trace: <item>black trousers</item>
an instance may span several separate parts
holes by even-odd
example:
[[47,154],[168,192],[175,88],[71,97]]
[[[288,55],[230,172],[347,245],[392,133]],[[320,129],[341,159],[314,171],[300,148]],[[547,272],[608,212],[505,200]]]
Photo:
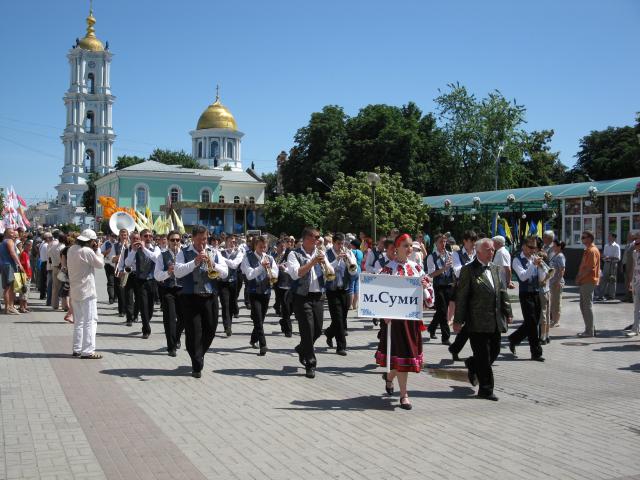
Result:
[[218,302],[217,295],[213,294],[204,296],[194,295],[183,295],[181,299],[186,340],[186,347],[191,359],[193,371],[199,372],[203,369],[204,363],[204,356],[208,350],[215,336],[218,320]]
[[323,303],[321,293],[310,293],[305,296],[293,294],[293,306],[295,317],[299,325],[300,343],[297,347],[300,351],[306,367],[315,367],[317,363],[314,348],[315,341],[322,335],[323,323]]
[[541,356],[543,352],[540,344],[539,331],[539,325],[541,313],[540,293],[528,293],[524,292],[519,295],[520,304],[523,315],[523,322],[518,329],[509,336],[509,340],[511,344],[516,345],[520,344],[524,338],[528,338],[532,359]]
[[280,308],[280,314],[281,318],[279,322],[281,327],[282,333],[292,333],[291,313],[292,311],[291,297],[288,295],[289,289],[287,289],[276,287],[275,290],[276,302],[279,302]]
[[242,287],[241,272],[238,270],[236,277],[236,281],[232,283],[236,291],[231,290],[234,294],[231,303],[232,315],[236,317],[239,313],[238,299],[240,291]]
[[136,288],[136,278],[134,274],[130,274],[124,288],[122,287],[125,306],[125,310],[127,322],[133,322],[137,321],[140,305],[134,293]]
[[137,278],[133,285],[135,286],[134,293],[136,302],[138,305],[142,322],[142,334],[151,334],[151,327],[150,323],[153,315],[154,295],[154,285],[155,280],[146,280]]
[[47,294],[47,262],[42,262],[41,267],[40,265],[39,284],[40,298],[41,300],[46,298]]
[[264,321],[267,311],[270,298],[270,294],[263,294],[249,293],[249,301],[251,312],[251,317],[254,326],[251,334],[250,341],[252,343],[259,342],[260,347],[266,347],[266,340],[264,332]]
[[492,365],[498,356],[500,349],[500,341],[501,335],[499,331],[492,333],[479,333],[473,332],[469,333],[469,338],[473,356],[468,358],[465,363],[470,371],[477,375],[479,385],[478,396],[487,396],[493,394],[494,384],[494,378],[492,370]]
[[448,348],[451,353],[459,354],[463,348],[469,338],[469,334],[467,330],[467,326],[468,325],[464,324],[459,332],[456,336],[454,341],[450,347]]
[[115,302],[116,298],[115,289],[115,267],[111,264],[105,262],[104,268],[107,280],[107,284],[108,300],[110,304]]
[[176,351],[176,344],[180,342],[180,338],[184,329],[180,300],[180,288],[166,288],[158,285],[159,294],[160,294],[163,316],[163,321],[168,351]]
[[[221,314],[224,330],[231,329],[232,325],[232,320],[234,312],[234,299],[236,295],[236,282],[229,283],[227,282],[218,282],[219,297],[221,309]],[[237,308],[237,299],[235,302]]]
[[452,286],[449,285],[445,286],[441,286],[436,285],[434,286],[435,306],[436,311],[430,324],[428,330],[431,335],[434,335],[438,326],[440,326],[441,332],[441,341],[444,342],[448,341],[450,337],[450,331],[447,320],[447,314],[449,302],[452,297]]
[[239,272],[238,271],[238,276],[239,280],[241,278],[244,285],[243,297],[245,306],[249,306],[249,299],[248,282],[245,276]]
[[339,290],[331,291],[327,290],[326,293],[331,320],[331,324],[325,331],[326,336],[330,339],[336,337],[337,350],[346,350],[346,340],[345,333],[347,329],[347,317],[349,305],[349,296],[347,290]]
[[118,313],[122,315],[126,313],[126,309],[125,294],[124,289],[121,285],[121,280],[116,275],[114,278],[114,289],[117,301],[118,307]]

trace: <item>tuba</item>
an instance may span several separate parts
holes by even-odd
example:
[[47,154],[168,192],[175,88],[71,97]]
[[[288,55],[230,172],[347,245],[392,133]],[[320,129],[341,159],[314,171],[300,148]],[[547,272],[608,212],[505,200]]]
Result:
[[136,224],[135,219],[131,215],[123,211],[119,211],[112,214],[109,220],[109,226],[112,232],[116,235],[118,235],[121,229],[126,229],[130,233],[134,231]]
[[[324,261],[320,264],[325,280],[330,282],[335,280],[337,278],[336,277],[335,273],[330,273],[327,268],[326,265],[325,261]],[[316,255],[321,254],[324,256],[326,251],[326,250],[323,244],[322,246],[317,246],[316,249]]]

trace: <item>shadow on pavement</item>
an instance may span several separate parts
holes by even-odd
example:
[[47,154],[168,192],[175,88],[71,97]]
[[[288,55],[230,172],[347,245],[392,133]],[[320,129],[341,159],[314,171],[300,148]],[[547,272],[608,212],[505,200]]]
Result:
[[[267,378],[261,378],[259,377],[278,376],[282,377],[285,376],[296,376],[304,374],[304,370],[301,368],[290,366],[284,366],[281,370],[269,369],[226,369],[214,370],[213,373],[224,375],[237,376],[251,378],[255,378],[259,380],[267,380]],[[302,373],[298,373],[299,369]]]
[[101,370],[99,373],[107,375],[129,378],[136,378],[142,381],[147,381],[149,380],[142,377],[167,376],[190,376],[191,370],[191,366],[180,366],[172,370],[164,369],[127,368]]
[[70,353],[49,353],[27,352],[6,352],[0,354],[0,357],[20,359],[29,359],[40,358],[44,359],[61,358],[73,358]]
[[383,410],[392,411],[397,408],[396,401],[390,397],[386,397],[371,395],[366,396],[362,396],[346,399],[324,400],[295,400],[291,402],[292,407],[284,408],[278,408],[282,410],[309,410],[316,411],[320,410],[324,411],[331,410],[354,411],[379,410]]
[[636,351],[640,351],[640,343],[631,343],[627,342],[623,344],[616,346],[607,346],[595,349],[594,348],[594,352],[623,352]]
[[101,352],[106,352],[118,355],[132,356],[135,355],[167,355],[166,347],[164,347],[154,350],[128,349],[116,348],[106,349],[102,348],[98,350]]
[[635,363],[637,364],[633,364],[628,367],[619,368],[618,370],[622,370],[631,371],[638,373],[640,373],[640,363]]

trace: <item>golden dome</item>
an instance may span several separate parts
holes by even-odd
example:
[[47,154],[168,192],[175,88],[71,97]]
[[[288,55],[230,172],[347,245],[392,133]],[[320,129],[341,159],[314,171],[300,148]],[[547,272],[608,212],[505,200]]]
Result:
[[207,107],[207,108],[201,115],[198,121],[196,129],[198,130],[215,128],[219,128],[233,130],[237,130],[237,124],[232,114],[225,106],[221,104],[218,93],[217,92],[215,102]]
[[85,50],[94,51],[104,51],[104,47],[102,43],[95,35],[95,30],[92,26],[97,22],[93,16],[92,9],[90,9],[90,13],[86,20],[87,24],[87,32],[85,37],[78,41],[78,47]]

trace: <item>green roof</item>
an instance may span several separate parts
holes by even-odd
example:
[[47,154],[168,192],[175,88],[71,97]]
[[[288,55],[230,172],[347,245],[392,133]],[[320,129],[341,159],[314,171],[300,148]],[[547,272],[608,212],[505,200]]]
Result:
[[589,187],[596,186],[599,195],[626,194],[632,194],[640,182],[640,176],[622,179],[544,186],[502,190],[423,197],[423,202],[435,210],[444,210],[444,199],[450,199],[453,209],[465,210],[473,207],[473,197],[479,197],[481,207],[494,206],[503,206],[507,203],[506,199],[509,194],[515,195],[515,204],[527,209],[541,209],[544,202],[544,194],[547,190],[552,193],[554,201],[567,198],[584,197],[588,196]]

